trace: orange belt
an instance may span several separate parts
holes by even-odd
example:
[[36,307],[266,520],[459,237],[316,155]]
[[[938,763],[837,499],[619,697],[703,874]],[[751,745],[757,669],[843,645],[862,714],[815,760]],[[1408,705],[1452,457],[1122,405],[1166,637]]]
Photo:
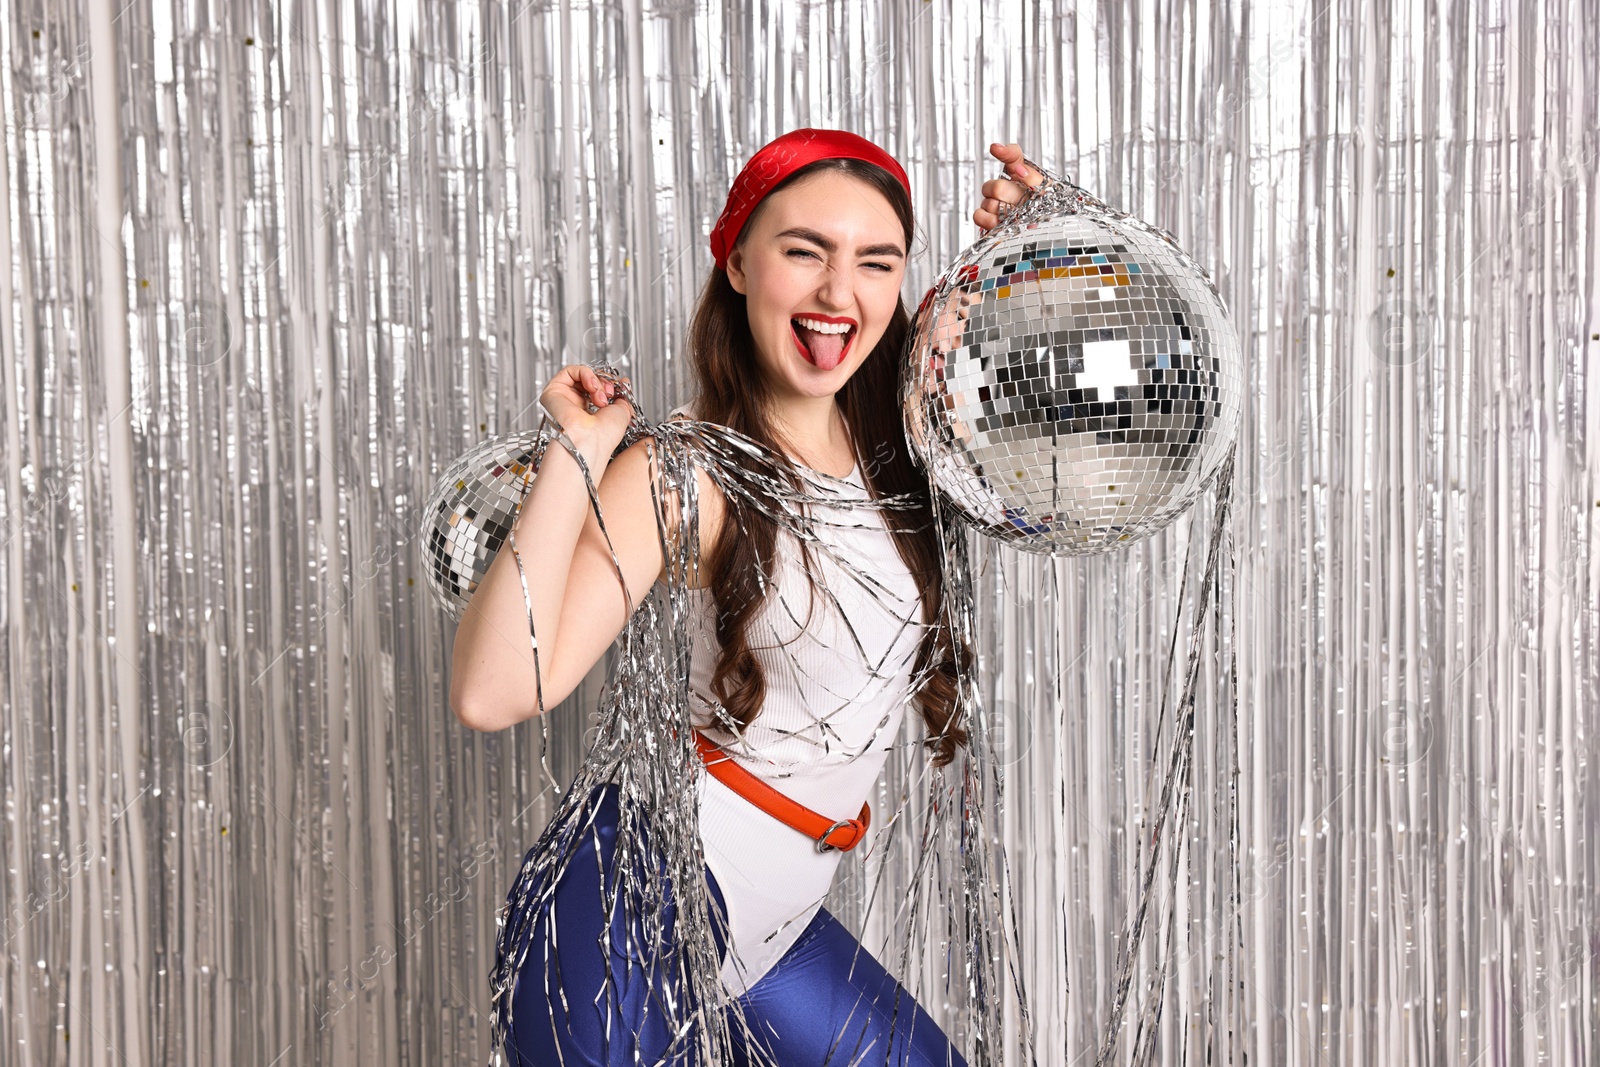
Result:
[[833,821],[789,798],[740,765],[724,753],[699,730],[694,730],[696,745],[709,773],[736,793],[773,817],[815,841],[819,852],[851,851],[865,836],[870,823],[870,806],[864,802],[859,819]]

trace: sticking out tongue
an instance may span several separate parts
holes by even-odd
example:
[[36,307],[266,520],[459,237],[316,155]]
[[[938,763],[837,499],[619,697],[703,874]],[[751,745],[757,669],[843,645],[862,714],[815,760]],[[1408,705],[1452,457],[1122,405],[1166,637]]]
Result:
[[851,333],[829,334],[816,332],[794,323],[795,332],[809,353],[811,360],[818,368],[829,371],[837,367],[842,359],[843,353]]

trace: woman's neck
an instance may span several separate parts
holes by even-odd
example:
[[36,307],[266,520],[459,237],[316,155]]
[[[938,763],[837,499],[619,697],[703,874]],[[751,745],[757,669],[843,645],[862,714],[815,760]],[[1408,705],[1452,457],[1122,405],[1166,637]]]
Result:
[[853,467],[855,459],[848,427],[834,396],[798,398],[776,407],[772,414],[774,427],[781,440],[785,441],[793,458],[805,465],[828,474],[845,477]]

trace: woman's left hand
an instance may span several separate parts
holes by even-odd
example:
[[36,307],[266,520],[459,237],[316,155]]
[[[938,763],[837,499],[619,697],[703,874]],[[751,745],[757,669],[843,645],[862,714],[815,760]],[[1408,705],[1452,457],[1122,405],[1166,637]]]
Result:
[[982,199],[972,218],[984,232],[998,225],[1004,210],[1021,202],[1031,189],[1038,187],[1045,180],[1039,172],[1023,163],[1023,154],[1019,144],[995,144],[990,145],[990,153],[1005,165],[1008,177],[993,179],[984,183],[981,189]]

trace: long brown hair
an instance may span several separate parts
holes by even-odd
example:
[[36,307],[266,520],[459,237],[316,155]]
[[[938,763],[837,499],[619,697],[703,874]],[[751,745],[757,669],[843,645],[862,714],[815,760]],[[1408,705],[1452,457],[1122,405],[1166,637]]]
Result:
[[[871,495],[909,494],[919,502],[914,510],[882,510],[901,558],[919,585],[924,630],[913,673],[926,679],[916,695],[936,766],[948,765],[968,734],[956,718],[958,654],[943,616],[942,550],[932,520],[927,481],[917,470],[906,441],[898,405],[902,358],[911,319],[901,299],[880,341],[836,397]],[[763,669],[750,647],[746,631],[772,585],[777,526],[754,508],[742,506],[729,496],[714,553],[708,561],[710,586],[717,610],[716,634],[721,648],[710,687],[729,714],[742,725],[748,725],[763,708],[766,689]],[[771,452],[782,453],[770,415],[771,396],[756,365],[745,297],[733,288],[724,269],[714,267],[701,293],[690,326],[688,345],[698,391],[693,405],[695,417],[729,427],[757,441]],[[909,254],[914,232],[912,206],[904,187],[884,169],[855,159],[827,159],[798,169],[766,195],[823,169],[838,170],[867,183],[884,195],[899,216]],[[971,664],[971,651],[962,644],[959,670]],[[741,242],[754,223],[753,215],[741,232]]]

